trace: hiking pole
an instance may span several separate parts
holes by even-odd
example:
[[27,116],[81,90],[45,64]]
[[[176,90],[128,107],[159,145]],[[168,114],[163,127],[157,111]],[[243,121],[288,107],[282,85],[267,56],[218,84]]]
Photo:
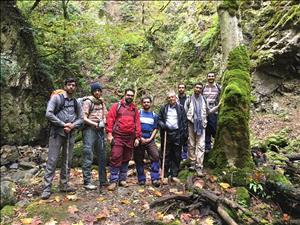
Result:
[[69,176],[68,178],[69,174],[68,170],[69,168],[68,161],[69,153],[70,139],[70,131],[67,135],[67,141],[66,156],[66,179],[68,183],[69,181]]
[[165,168],[165,162],[166,148],[167,132],[165,129],[164,135],[164,139],[163,154],[162,165],[161,180],[161,185],[163,185],[164,176],[165,170],[164,172]]

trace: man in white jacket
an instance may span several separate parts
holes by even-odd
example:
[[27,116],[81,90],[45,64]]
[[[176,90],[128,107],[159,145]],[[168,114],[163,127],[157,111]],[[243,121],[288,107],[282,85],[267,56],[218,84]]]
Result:
[[201,94],[203,86],[203,83],[196,83],[194,86],[194,94],[188,98],[185,102],[185,106],[184,106],[187,116],[188,122],[189,144],[188,148],[189,152],[188,154],[190,159],[195,166],[196,171],[199,176],[202,176],[203,163],[205,150],[205,129],[207,122],[207,106],[205,98]]

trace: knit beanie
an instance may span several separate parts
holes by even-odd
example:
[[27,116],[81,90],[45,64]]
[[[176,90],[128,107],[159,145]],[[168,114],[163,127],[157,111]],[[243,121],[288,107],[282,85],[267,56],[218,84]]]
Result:
[[91,93],[96,92],[94,91],[98,90],[102,91],[102,87],[100,83],[96,82],[94,83],[93,83],[90,85],[91,89]]

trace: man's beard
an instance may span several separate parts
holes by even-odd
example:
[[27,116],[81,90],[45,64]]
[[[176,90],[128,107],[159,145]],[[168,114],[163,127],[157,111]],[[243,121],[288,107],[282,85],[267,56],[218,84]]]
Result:
[[128,105],[129,104],[133,102],[133,99],[129,98],[126,98],[125,101]]

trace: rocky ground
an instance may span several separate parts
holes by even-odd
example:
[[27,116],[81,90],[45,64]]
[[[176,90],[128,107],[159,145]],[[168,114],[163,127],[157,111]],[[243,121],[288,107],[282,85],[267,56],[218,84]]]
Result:
[[[147,169],[147,184],[143,186],[138,186],[133,164],[129,172],[128,188],[119,187],[114,193],[105,189],[87,192],[82,186],[82,171],[78,168],[73,168],[71,174],[71,182],[77,189],[76,193],[68,194],[60,193],[57,187],[59,180],[59,169],[55,177],[53,188],[53,194],[49,200],[39,200],[43,181],[43,168],[47,155],[47,148],[24,146],[2,146],[1,151],[1,207],[5,206],[1,211],[1,224],[80,224],[159,224],[163,223],[184,224],[221,224],[219,219],[209,209],[208,204],[189,211],[184,209],[184,203],[169,202],[161,206],[150,208],[151,203],[163,196],[188,194],[186,184],[169,183],[158,188],[152,186],[150,180],[150,174]],[[271,136],[285,131],[287,144],[300,138],[300,123],[299,118],[300,112],[299,101],[299,95],[291,94],[286,94],[282,96],[275,96],[272,101],[264,105],[258,110],[253,110],[250,123],[252,142],[264,142]],[[251,196],[248,203],[239,201],[236,194],[237,188],[223,182],[219,178],[212,175],[209,171],[205,171],[205,177],[194,177],[193,184],[197,188],[209,190],[216,194],[238,202],[249,209],[264,224],[292,224],[290,215],[273,202],[267,198],[260,196],[264,192],[258,193],[249,192]],[[292,148],[292,152],[282,151],[287,154],[300,153],[299,144]],[[93,179],[97,183],[97,172],[93,169]],[[275,164],[272,158],[266,158],[270,165]],[[284,162],[285,158],[280,151],[275,153],[284,158],[280,162]],[[283,168],[283,163],[278,166]]]

